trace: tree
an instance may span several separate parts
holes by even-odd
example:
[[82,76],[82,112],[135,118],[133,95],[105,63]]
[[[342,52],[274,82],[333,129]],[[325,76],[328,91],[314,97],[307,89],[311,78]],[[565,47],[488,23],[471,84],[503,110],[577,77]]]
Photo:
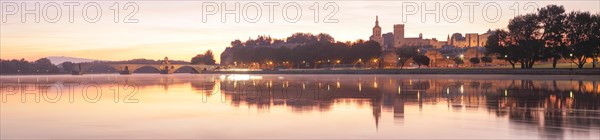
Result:
[[334,43],[335,41],[335,39],[331,36],[329,34],[321,33],[317,35],[318,41],[322,43]]
[[535,62],[545,59],[547,51],[545,47],[545,42],[542,38],[541,27],[538,21],[538,16],[535,14],[527,14],[518,16],[510,20],[508,27],[508,31],[500,30],[496,30],[496,32],[488,38],[488,43],[486,46],[487,54],[497,54],[499,59],[507,60],[514,68],[515,63],[520,63],[522,68],[532,68]]
[[458,57],[454,58],[454,61],[457,66],[461,64],[465,64],[464,63],[463,59],[462,59]]
[[509,35],[511,40],[505,43],[517,46],[517,50],[514,54],[519,60],[521,64],[521,68],[533,68],[534,63],[545,58],[544,53],[545,55],[545,42],[541,37],[541,30],[540,25],[538,21],[538,16],[535,14],[527,14],[518,16],[510,20],[508,27],[509,31]]
[[494,60],[492,58],[488,56],[485,56],[481,58],[481,61],[485,63],[486,63],[487,66],[487,63],[490,63]]
[[424,55],[417,55],[412,58],[414,62],[418,65],[418,67],[419,69],[421,65],[424,65],[429,66],[430,62],[430,58]]
[[474,58],[470,58],[469,60],[472,65],[472,66],[480,63],[480,59],[476,57],[472,57]]
[[504,60],[511,64],[513,69],[515,68],[515,64],[519,62],[520,61],[519,56],[519,47],[512,43],[512,41],[509,35],[509,32],[506,31],[501,29],[497,29],[493,34],[489,36],[485,47],[486,49],[486,55],[496,55],[497,59]]
[[569,53],[568,58],[580,68],[583,68],[584,64],[587,63],[587,59],[595,57],[595,51],[594,47],[598,45],[598,41],[594,39],[597,35],[599,31],[594,31],[594,24],[592,15],[588,12],[584,12],[576,11],[568,14],[567,18],[566,27],[567,33],[568,51]]
[[34,62],[35,68],[35,72],[38,73],[57,73],[59,70],[57,66],[53,64],[52,64],[50,60],[46,58],[42,58],[35,61]]
[[69,61],[65,61],[67,62],[63,62],[61,65],[63,69],[65,72],[69,72],[73,71],[73,67],[74,69],[75,64]]
[[214,65],[216,62],[214,58],[214,55],[211,50],[207,50],[204,55],[205,57],[205,64],[210,65]]
[[542,8],[538,10],[538,19],[542,26],[542,38],[545,42],[546,52],[546,57],[554,59],[552,64],[553,68],[556,68],[557,63],[559,59],[563,57],[566,51],[565,43],[563,40],[566,32],[565,27],[565,20],[566,16],[565,11],[563,6],[551,5]]
[[231,47],[235,47],[233,48],[238,47],[243,47],[244,44],[238,39],[235,40],[230,43]]
[[417,47],[411,46],[404,46],[402,47],[397,49],[396,52],[397,55],[399,60],[398,61],[401,69],[402,69],[407,61],[411,58],[417,55],[418,54]]
[[214,65],[216,61],[214,60],[214,56],[211,50],[207,50],[204,54],[199,54],[192,58],[190,63],[193,64],[199,64]]
[[[591,36],[594,38],[591,40],[595,41],[592,43],[596,45],[594,46],[592,51],[593,57],[592,57],[595,61],[597,63],[593,63],[593,68],[596,68],[596,66],[599,60],[598,59],[600,56],[600,33],[596,32],[595,36]],[[600,31],[600,13],[598,13],[593,16],[594,24],[593,24],[594,26],[593,31]]]

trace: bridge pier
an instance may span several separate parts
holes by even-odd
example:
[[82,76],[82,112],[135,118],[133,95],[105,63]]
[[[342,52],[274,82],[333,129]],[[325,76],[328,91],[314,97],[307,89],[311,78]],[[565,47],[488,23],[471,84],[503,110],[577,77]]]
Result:
[[171,74],[175,72],[172,70],[161,70],[160,73],[163,74]]
[[75,70],[71,71],[71,74],[74,75],[83,75],[83,72],[79,71],[76,71]]
[[132,74],[132,72],[128,70],[124,70],[126,71],[119,71],[119,74],[124,75],[128,75]]

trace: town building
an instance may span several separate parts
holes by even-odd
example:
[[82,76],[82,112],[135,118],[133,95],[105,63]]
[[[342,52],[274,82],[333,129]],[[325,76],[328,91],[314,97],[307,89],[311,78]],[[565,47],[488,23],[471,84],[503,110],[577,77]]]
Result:
[[[384,49],[390,49],[397,48],[405,46],[431,46],[435,48],[440,48],[446,45],[462,48],[469,47],[482,47],[486,45],[487,39],[493,32],[490,30],[483,34],[473,33],[466,33],[464,37],[459,33],[454,33],[451,37],[449,34],[446,41],[440,41],[435,38],[427,39],[429,38],[423,38],[423,34],[421,33],[416,37],[405,37],[405,24],[395,24],[393,27],[393,33],[387,33],[382,36],[382,29],[379,25],[378,15],[376,17],[375,25],[372,30],[372,35],[370,36],[370,40],[380,43]],[[390,36],[394,36],[392,38],[390,41]]]
[[[454,61],[450,58],[459,57],[464,60],[466,65],[473,65],[467,60],[475,57],[479,58],[483,56],[483,48],[487,42],[487,38],[495,32],[489,30],[485,33],[481,34],[475,33],[466,33],[464,36],[460,33],[455,33],[451,35],[448,35],[446,41],[440,41],[435,38],[427,39],[429,38],[423,38],[423,34],[421,33],[416,37],[405,37],[405,24],[395,24],[393,27],[393,32],[387,33],[382,35],[382,29],[379,25],[379,19],[377,15],[376,18],[375,25],[372,30],[372,35],[370,36],[370,40],[380,43],[384,51],[381,57],[383,63],[382,66],[388,68],[397,66],[398,61],[398,57],[395,52],[396,48],[407,46],[414,46],[425,47],[432,46],[429,48],[419,48],[423,54],[429,57],[432,61],[430,64],[435,67],[446,67],[454,65]],[[410,59],[406,65],[410,65],[412,61]],[[444,54],[439,50],[445,50],[446,54]]]

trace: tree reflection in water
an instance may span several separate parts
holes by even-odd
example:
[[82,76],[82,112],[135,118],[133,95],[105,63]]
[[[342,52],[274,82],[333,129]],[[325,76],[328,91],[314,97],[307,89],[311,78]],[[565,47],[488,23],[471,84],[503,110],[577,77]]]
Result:
[[[535,76],[514,76],[510,77],[498,76],[480,76],[392,75],[265,75],[245,76],[236,76],[239,78],[227,78],[227,75],[202,75],[200,76],[163,76],[157,79],[156,76],[120,76],[71,78],[56,80],[49,78],[32,80],[39,84],[52,84],[52,81],[71,82],[93,82],[101,84],[110,84],[115,81],[126,83],[135,83],[139,88],[159,86],[166,91],[175,85],[190,85],[193,91],[208,98],[221,98],[222,102],[238,107],[244,105],[267,111],[272,107],[278,106],[290,108],[293,113],[326,112],[332,110],[334,105],[351,103],[372,108],[372,113],[374,120],[374,127],[378,128],[382,114],[391,114],[395,122],[402,122],[408,114],[404,111],[417,108],[419,112],[426,111],[424,106],[447,105],[447,109],[454,112],[463,113],[487,111],[498,118],[508,118],[510,129],[521,130],[525,133],[532,130],[539,131],[540,137],[551,138],[563,138],[566,133],[581,133],[585,135],[600,127],[600,92],[598,78],[591,78],[555,77],[551,79]],[[22,79],[4,78],[4,83],[27,81]],[[205,97],[202,102],[207,102]]]
[[218,81],[221,91],[226,95],[226,99],[233,105],[249,104],[261,109],[270,109],[268,107],[286,105],[296,112],[327,111],[336,103],[353,102],[372,107],[375,123],[377,127],[383,110],[392,110],[394,118],[401,121],[404,117],[405,105],[418,105],[420,110],[426,105],[446,103],[449,109],[459,112],[469,112],[474,110],[483,109],[500,117],[508,117],[511,123],[522,125],[509,125],[515,129],[527,130],[538,129],[545,138],[560,138],[567,131],[575,133],[589,133],[589,129],[600,127],[600,94],[597,81],[573,80],[538,80],[524,79],[490,80],[462,78],[449,79],[435,78],[424,79],[387,76],[361,76],[357,78],[341,78],[336,76],[312,79],[293,76],[284,80],[276,79],[271,76],[265,76],[262,80],[246,81],[234,81],[228,80]]

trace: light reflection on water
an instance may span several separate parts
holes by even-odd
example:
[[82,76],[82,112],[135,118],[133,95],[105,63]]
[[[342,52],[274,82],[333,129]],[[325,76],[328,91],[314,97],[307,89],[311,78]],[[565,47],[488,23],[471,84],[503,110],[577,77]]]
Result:
[[[600,93],[598,76],[545,76],[461,75],[457,76],[443,75],[255,75],[200,75],[177,74],[173,75],[125,75],[41,76],[2,76],[3,101],[0,112],[2,138],[195,138],[575,138],[600,139]],[[60,92],[52,88],[46,92],[31,87],[36,86],[58,84],[65,90]],[[72,95],[65,85],[75,82]],[[45,98],[56,97],[62,95],[54,104]],[[90,103],[90,96],[99,98]],[[35,101],[36,96],[40,98],[39,103]],[[26,87],[19,90],[14,87]],[[102,96],[95,96],[100,91]]]

